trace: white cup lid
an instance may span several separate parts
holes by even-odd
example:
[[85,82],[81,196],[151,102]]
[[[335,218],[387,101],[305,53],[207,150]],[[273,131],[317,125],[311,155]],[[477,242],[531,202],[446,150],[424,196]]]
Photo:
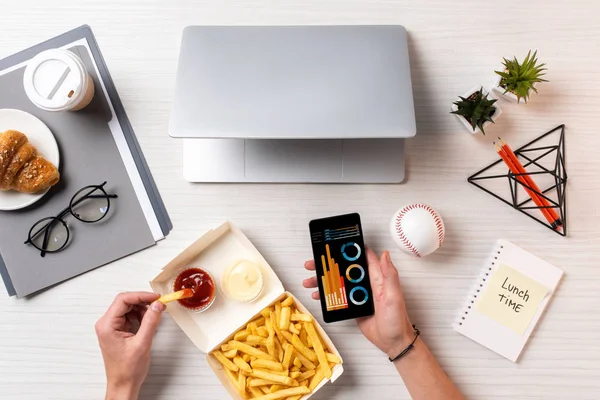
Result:
[[69,109],[79,102],[87,89],[87,73],[81,59],[68,50],[53,49],[40,53],[28,62],[24,75],[24,88],[30,100],[37,106],[48,111],[60,111]]

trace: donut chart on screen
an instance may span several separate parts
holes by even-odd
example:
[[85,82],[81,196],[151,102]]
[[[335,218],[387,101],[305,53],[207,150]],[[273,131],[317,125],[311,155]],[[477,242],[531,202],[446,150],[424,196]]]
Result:
[[[343,256],[346,260],[351,262],[355,261],[359,259],[362,253],[362,251],[359,245],[353,242],[349,242],[349,243],[344,244],[341,249],[341,252]],[[347,255],[346,250],[347,247],[353,247],[355,248],[357,253],[354,257]]]
[[[353,283],[358,283],[362,281],[364,279],[365,275],[365,271],[363,267],[357,264],[353,264],[347,268],[346,272],[346,276],[347,280]],[[357,278],[353,278],[351,277],[351,273],[354,269],[358,269],[360,272],[360,276]]]

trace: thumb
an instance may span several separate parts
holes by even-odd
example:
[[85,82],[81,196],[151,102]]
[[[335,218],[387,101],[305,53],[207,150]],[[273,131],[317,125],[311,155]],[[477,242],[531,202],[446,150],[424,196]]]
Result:
[[391,260],[389,251],[385,251],[382,255],[381,260],[381,271],[384,278],[384,286],[386,291],[393,293],[401,292],[401,288],[399,276],[398,272],[396,268]]
[[141,324],[136,336],[141,342],[150,347],[155,334],[157,328],[160,322],[162,313],[166,308],[164,304],[158,301],[154,301],[151,305],[146,312],[141,322]]

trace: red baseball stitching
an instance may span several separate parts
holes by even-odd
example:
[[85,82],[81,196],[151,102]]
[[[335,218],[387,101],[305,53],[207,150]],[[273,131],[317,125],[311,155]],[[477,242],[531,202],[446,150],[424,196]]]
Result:
[[443,242],[445,235],[443,227],[443,223],[441,219],[437,214],[434,209],[427,205],[423,204],[412,204],[403,208],[398,214],[396,218],[396,231],[400,239],[405,246],[417,257],[421,257],[419,252],[408,239],[405,235],[403,229],[402,231],[401,222],[402,218],[410,211],[417,209],[423,209],[430,213],[434,220],[436,226],[438,237],[438,243],[440,247]]

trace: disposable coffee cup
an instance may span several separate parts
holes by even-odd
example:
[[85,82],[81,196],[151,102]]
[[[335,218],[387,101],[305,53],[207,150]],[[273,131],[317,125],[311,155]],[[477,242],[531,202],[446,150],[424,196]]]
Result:
[[92,100],[95,92],[94,83],[87,71],[83,61],[71,51],[59,49],[52,49],[40,53],[29,61],[24,73],[23,83],[25,91],[30,101],[42,110],[55,112],[66,111],[77,111],[86,107]]

